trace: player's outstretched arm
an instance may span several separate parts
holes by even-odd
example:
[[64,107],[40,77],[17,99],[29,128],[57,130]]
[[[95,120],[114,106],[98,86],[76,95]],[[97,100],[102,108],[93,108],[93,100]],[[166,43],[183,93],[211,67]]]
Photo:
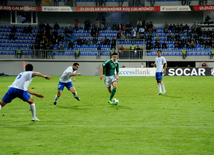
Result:
[[103,71],[103,66],[101,66],[100,69],[101,73],[100,78],[102,80],[104,76]]
[[50,76],[43,75],[43,74],[38,72],[34,72],[33,75],[34,76],[39,76],[44,78],[48,80],[52,79],[51,78]]
[[167,63],[165,63],[165,68],[164,66],[163,74],[166,74]]
[[36,95],[35,96],[40,98],[44,98],[44,96],[40,94],[38,94],[29,89],[26,90],[32,95]]
[[72,77],[73,81],[78,82],[74,77]]
[[75,73],[77,74],[71,73],[69,71],[69,76],[81,76],[83,74],[81,73]]

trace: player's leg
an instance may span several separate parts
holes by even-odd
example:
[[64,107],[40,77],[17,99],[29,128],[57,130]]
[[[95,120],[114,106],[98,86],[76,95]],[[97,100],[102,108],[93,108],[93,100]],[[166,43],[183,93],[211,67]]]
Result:
[[112,88],[111,87],[107,87],[107,88],[110,94],[112,92]]
[[1,100],[0,103],[0,111],[1,109],[1,108],[7,104],[7,103]]
[[116,92],[117,85],[117,81],[115,81],[112,83],[113,87],[110,97],[109,101],[111,101],[114,96]]
[[112,83],[112,79],[111,81],[110,77],[105,77],[104,82],[110,94],[112,91],[111,85]]
[[29,100],[26,101],[29,103],[30,110],[32,114],[32,121],[39,121],[39,120],[36,116],[36,108],[33,97],[31,95]]
[[80,100],[81,99],[77,96],[77,92],[73,86],[68,89],[73,93],[74,98],[78,100],[79,102]]
[[161,83],[162,81],[160,76],[160,72],[156,72],[156,78],[158,86],[159,92],[157,95],[161,95],[162,94]]
[[59,82],[58,86],[57,95],[55,95],[54,105],[56,105],[59,98],[60,97],[62,92],[64,88],[64,84],[60,82]]

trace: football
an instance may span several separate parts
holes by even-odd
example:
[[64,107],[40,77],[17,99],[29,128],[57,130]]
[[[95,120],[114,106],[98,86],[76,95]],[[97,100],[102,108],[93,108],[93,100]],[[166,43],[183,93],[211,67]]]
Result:
[[115,105],[117,105],[119,102],[119,100],[115,98],[112,99],[112,104]]

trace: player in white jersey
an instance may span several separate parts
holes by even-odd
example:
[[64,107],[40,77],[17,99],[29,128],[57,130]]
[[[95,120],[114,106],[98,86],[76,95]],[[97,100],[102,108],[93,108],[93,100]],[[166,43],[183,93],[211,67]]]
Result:
[[63,91],[64,87],[68,87],[66,88],[73,93],[74,98],[76,98],[79,102],[80,100],[81,99],[77,96],[77,92],[74,87],[71,81],[71,77],[74,79],[72,80],[77,82],[77,80],[72,76],[80,76],[83,74],[81,73],[76,73],[77,69],[78,71],[79,65],[78,63],[74,63],[73,66],[68,67],[63,73],[61,77],[60,78],[60,82],[59,80],[57,95],[55,96],[54,105],[56,105],[58,100],[61,95],[62,91]]
[[[156,70],[156,78],[159,90],[159,93],[156,95],[162,95],[166,93],[165,87],[163,81],[162,83],[163,74],[165,74],[166,73],[167,63],[165,58],[161,56],[162,52],[163,51],[159,50],[157,51],[158,57],[157,56],[155,60]],[[163,68],[164,66],[164,70]]]
[[8,91],[0,102],[0,109],[8,103],[9,103],[14,99],[18,97],[24,101],[28,102],[30,106],[30,110],[32,114],[32,121],[39,121],[39,120],[36,116],[36,109],[33,97],[30,95],[34,95],[40,98],[44,98],[44,96],[40,94],[38,94],[28,89],[28,87],[31,82],[33,78],[33,77],[38,76],[43,77],[48,80],[52,79],[51,78],[50,76],[46,76],[38,72],[33,72],[33,67],[31,64],[27,64],[25,68],[25,71],[20,73],[16,78],[12,85],[9,86],[9,90]]

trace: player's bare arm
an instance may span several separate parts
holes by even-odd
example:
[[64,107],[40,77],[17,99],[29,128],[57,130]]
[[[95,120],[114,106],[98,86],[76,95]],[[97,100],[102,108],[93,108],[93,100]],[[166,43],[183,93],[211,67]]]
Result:
[[117,72],[116,79],[119,80],[119,72]]
[[51,78],[50,76],[43,75],[43,74],[38,72],[34,72],[33,75],[34,76],[39,76],[44,78],[48,80],[52,79]]
[[77,74],[71,73],[69,71],[69,76],[81,76],[83,74],[81,73],[75,73]]
[[72,77],[73,81],[78,82],[74,77]]
[[166,74],[167,63],[165,63],[165,68],[164,66],[163,74]]
[[104,77],[103,70],[103,66],[101,66],[100,69],[101,73],[100,77],[101,81]]
[[36,95],[35,96],[40,98],[44,98],[44,96],[40,94],[38,94],[29,89],[26,90],[32,95]]

